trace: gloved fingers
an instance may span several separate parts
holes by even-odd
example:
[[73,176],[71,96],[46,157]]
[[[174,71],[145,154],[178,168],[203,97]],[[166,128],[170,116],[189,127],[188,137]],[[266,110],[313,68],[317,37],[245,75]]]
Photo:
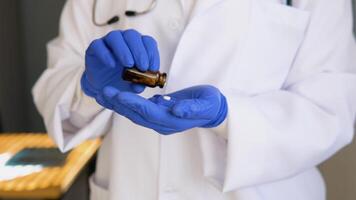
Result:
[[85,94],[91,97],[95,98],[95,97],[97,93],[94,87],[90,85],[90,84],[87,79],[87,75],[85,71],[82,75],[80,82],[82,90]]
[[112,51],[116,58],[123,66],[128,67],[132,67],[134,64],[134,60],[130,50],[124,39],[122,34],[121,31],[113,31],[109,33],[103,38],[103,39],[107,47]]
[[168,96],[178,99],[190,99],[194,98],[193,90],[191,88],[187,88],[182,90],[181,90],[173,92],[174,93],[165,94]]
[[147,71],[149,67],[149,61],[147,53],[145,47],[144,47],[141,34],[135,30],[131,29],[123,32],[123,36],[126,42],[126,43],[130,50],[132,55],[135,62],[135,66],[140,70],[143,71]]
[[103,40],[99,39],[97,39],[92,42],[91,43],[86,51],[86,62],[90,61],[87,59],[95,58],[99,60],[100,62],[106,66],[113,68],[115,67],[115,60],[111,54],[111,52],[107,48]]
[[148,99],[156,104],[161,105],[167,107],[171,109],[175,104],[177,100],[174,98],[167,95],[155,95],[152,97]]
[[114,110],[119,114],[125,117],[134,123],[154,130],[159,133],[165,135],[171,134],[177,132],[177,131],[171,128],[168,128],[148,121],[139,114],[132,110],[128,108],[123,105],[118,103],[114,106]]
[[167,134],[177,132],[177,131],[171,128],[166,127],[150,122],[145,119],[138,113],[128,108],[124,105],[117,102],[115,102],[115,98],[120,92],[120,91],[113,87],[109,86],[104,88],[103,93],[104,102],[109,103],[112,105],[112,109],[113,109],[119,114],[124,116],[135,123],[155,130],[156,131],[162,134]]
[[176,116],[181,118],[190,119],[214,119],[217,115],[219,111],[219,107],[220,107],[218,102],[206,100],[204,99],[183,99],[185,100],[178,101],[174,106],[172,109],[172,113]]
[[208,128],[212,127],[215,127],[219,125],[226,119],[228,112],[228,107],[226,99],[227,98],[223,95],[221,95],[221,101],[219,111],[216,118],[215,118],[207,124],[202,127],[206,127]]
[[149,100],[156,104],[157,104],[157,99],[162,95],[159,95],[157,94],[149,98]]
[[142,36],[142,40],[148,56],[149,62],[149,70],[152,71],[159,71],[160,65],[160,58],[157,43],[155,40],[155,39],[150,36]]
[[155,104],[152,99],[148,100],[138,95],[131,93],[123,92],[117,95],[117,102],[123,105],[127,108],[132,110],[139,114],[146,120],[150,122],[155,124],[173,129],[177,132],[191,128],[201,126],[205,124],[211,120],[200,119],[196,120],[197,119],[190,119],[180,118],[176,116],[171,113],[171,109],[168,107],[163,105]]
[[105,108],[112,110],[113,108],[113,104],[112,106],[111,102],[107,101],[105,97],[100,93],[96,95],[95,99],[97,103]]
[[141,84],[138,84],[132,83],[130,86],[132,90],[136,93],[141,93],[145,90],[145,86]]
[[144,118],[152,122],[156,123],[161,121],[163,116],[164,112],[162,109],[152,102],[136,94],[128,92],[122,92],[116,96],[116,101],[119,103],[134,111],[138,113]]
[[105,86],[102,91],[96,96],[96,100],[99,104],[108,109],[113,110],[114,106],[114,99],[116,96],[120,91],[114,87],[110,86]]
[[184,128],[188,126],[192,123],[196,123],[191,120],[180,119],[171,114],[170,109],[164,106],[157,105],[151,101],[140,96],[132,93],[127,92],[123,92],[118,94],[116,99],[118,103],[119,103],[141,115],[145,119],[150,122],[159,125],[171,128],[175,130],[179,130],[183,127]]
[[120,91],[114,87],[110,86],[106,86],[106,88],[105,86],[102,92],[106,100],[112,103],[113,103],[114,100],[113,99]]

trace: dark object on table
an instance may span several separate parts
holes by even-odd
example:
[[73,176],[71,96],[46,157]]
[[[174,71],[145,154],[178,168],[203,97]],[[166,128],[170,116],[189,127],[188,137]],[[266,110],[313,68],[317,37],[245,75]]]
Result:
[[41,165],[46,167],[63,166],[65,163],[68,153],[63,154],[57,149],[59,148],[25,148],[14,155],[6,164],[7,166],[28,165]]
[[167,73],[154,72],[150,71],[142,72],[140,71],[136,68],[125,68],[123,72],[122,77],[124,80],[129,81],[131,82],[145,85],[149,87],[155,87],[160,86],[158,87],[163,88],[166,82]]

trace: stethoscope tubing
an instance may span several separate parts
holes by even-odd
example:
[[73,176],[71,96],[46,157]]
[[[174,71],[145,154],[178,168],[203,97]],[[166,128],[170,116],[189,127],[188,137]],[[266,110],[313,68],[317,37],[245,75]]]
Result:
[[[92,12],[92,23],[96,26],[105,26],[113,24],[119,21],[120,19],[119,15],[116,15],[111,18],[105,22],[100,23],[96,21],[96,15],[97,1],[99,0],[95,0],[93,1]],[[158,0],[152,0],[150,4],[147,9],[140,11],[129,10],[125,11],[125,15],[128,17],[132,17],[140,15],[143,15],[148,13],[156,7],[157,3]],[[293,3],[292,0],[285,0],[285,4],[289,6],[292,6]]]

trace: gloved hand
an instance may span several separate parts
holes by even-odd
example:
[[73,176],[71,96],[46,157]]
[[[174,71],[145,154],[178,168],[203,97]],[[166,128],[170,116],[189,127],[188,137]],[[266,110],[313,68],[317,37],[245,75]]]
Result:
[[107,106],[105,100],[97,96],[104,87],[109,85],[121,91],[126,91],[138,93],[142,92],[145,88],[143,85],[135,84],[122,80],[122,73],[124,68],[136,66],[140,71],[158,71],[160,66],[159,54],[156,41],[151,36],[143,36],[135,30],[128,30],[124,31],[112,31],[102,38],[94,40],[89,46],[86,51],[85,60],[85,70],[81,79],[81,85],[84,92],[87,95],[95,98],[102,106]]
[[154,130],[165,135],[184,131],[196,127],[216,127],[226,119],[228,109],[226,99],[220,92],[218,89],[212,86],[204,85],[189,88],[169,94],[164,96],[156,95],[148,99],[146,99],[134,93],[120,91],[112,87],[105,87],[102,96],[110,105],[108,108],[129,119],[137,124]]

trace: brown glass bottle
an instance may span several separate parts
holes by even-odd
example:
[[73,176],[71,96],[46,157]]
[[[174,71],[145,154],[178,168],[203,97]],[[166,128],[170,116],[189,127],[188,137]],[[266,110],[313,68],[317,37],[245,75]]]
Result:
[[140,71],[136,68],[125,68],[122,74],[122,78],[127,81],[129,81],[135,83],[142,84],[152,88],[155,87],[160,86],[158,87],[163,88],[166,82],[166,80],[167,74],[165,73],[156,72],[148,71],[144,72]]

